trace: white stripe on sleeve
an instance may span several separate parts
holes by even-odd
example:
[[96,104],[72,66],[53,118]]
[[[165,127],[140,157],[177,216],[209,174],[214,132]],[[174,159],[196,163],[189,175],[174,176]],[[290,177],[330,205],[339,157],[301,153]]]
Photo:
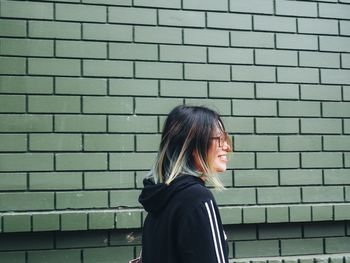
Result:
[[222,262],[225,262],[225,259],[222,246],[221,237],[219,230],[218,224],[217,221],[216,212],[215,212],[212,200],[210,202],[214,218],[216,230],[218,237],[219,241],[219,245],[222,259]]

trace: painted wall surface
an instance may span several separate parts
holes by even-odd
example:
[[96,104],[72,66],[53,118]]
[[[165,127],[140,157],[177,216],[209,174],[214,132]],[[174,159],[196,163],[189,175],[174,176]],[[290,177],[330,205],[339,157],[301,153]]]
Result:
[[159,142],[162,125],[169,111],[178,104],[204,105],[216,109],[221,115],[234,143],[228,171],[221,176],[228,190],[215,194],[229,239],[230,255],[233,261],[267,261],[258,257],[279,257],[272,259],[306,263],[314,261],[350,262],[350,165],[350,0],[78,0],[10,1],[0,0],[0,262],[40,263],[47,262],[87,263],[110,262],[125,262],[138,253],[145,214],[137,201],[142,185],[142,179],[153,163]]

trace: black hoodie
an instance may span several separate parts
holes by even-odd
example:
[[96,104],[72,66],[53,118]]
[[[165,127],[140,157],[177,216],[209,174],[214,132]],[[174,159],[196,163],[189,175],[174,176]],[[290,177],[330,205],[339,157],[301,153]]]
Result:
[[139,198],[139,201],[148,213],[144,223],[142,245],[142,263],[228,263],[228,248],[219,213],[216,203],[212,194],[205,186],[203,181],[199,178],[189,175],[181,175],[174,180],[169,186],[164,184],[154,184],[151,179],[144,179],[144,188]]

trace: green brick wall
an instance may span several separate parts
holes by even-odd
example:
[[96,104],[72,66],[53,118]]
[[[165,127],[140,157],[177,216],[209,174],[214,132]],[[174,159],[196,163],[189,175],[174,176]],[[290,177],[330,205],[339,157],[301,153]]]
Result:
[[159,143],[162,126],[168,112],[178,104],[205,105],[220,113],[233,140],[233,148],[228,171],[221,176],[227,190],[215,194],[229,240],[231,262],[310,262],[350,263],[350,4],[349,0],[117,0],[80,0],[14,1],[0,0],[0,262],[40,263],[45,262],[91,263],[104,262],[125,262],[139,252],[142,226],[145,215],[137,201],[142,185],[142,178],[151,166]]

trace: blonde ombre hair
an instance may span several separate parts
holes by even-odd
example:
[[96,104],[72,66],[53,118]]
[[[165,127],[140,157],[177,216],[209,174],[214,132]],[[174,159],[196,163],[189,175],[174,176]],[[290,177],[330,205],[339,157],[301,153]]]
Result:
[[[199,177],[202,176],[217,189],[223,189],[224,187],[222,183],[213,170],[209,163],[207,154],[212,141],[211,139],[215,130],[218,129],[225,133],[224,125],[218,114],[214,111],[205,107],[180,105],[174,108],[169,114],[166,120],[163,128],[162,137],[157,157],[151,173],[154,177],[154,181],[164,183],[169,185],[175,178],[183,174],[188,174]],[[194,152],[196,153],[203,171],[199,172],[195,167]],[[230,142],[228,137],[228,144]]]

